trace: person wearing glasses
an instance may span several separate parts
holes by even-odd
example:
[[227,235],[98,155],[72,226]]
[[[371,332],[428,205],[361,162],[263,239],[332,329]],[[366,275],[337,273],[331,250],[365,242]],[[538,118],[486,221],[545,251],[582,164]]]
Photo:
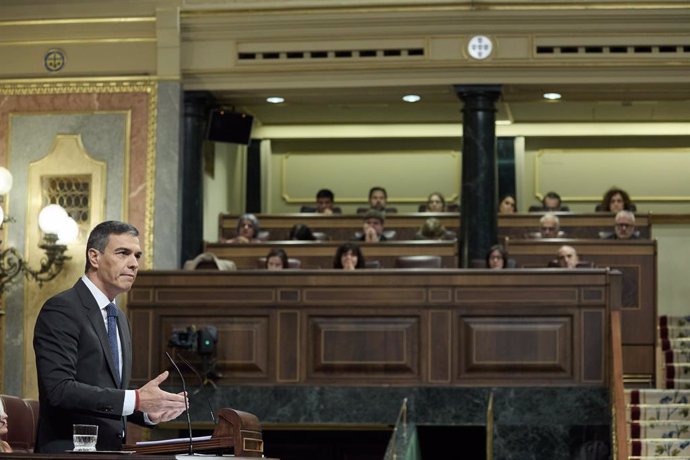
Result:
[[635,228],[635,217],[633,213],[629,211],[623,210],[616,213],[615,219],[614,232],[607,238],[610,239],[626,240],[633,239],[639,239],[639,234]]
[[240,216],[238,219],[236,227],[236,235],[234,238],[226,240],[223,242],[234,244],[243,244],[263,241],[258,237],[261,230],[258,218],[253,214],[246,213]]

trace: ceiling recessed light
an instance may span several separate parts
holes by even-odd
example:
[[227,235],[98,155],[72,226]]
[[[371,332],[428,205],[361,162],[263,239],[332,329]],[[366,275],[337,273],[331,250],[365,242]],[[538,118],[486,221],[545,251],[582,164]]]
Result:
[[542,97],[548,100],[558,100],[562,97],[560,93],[550,92],[548,93],[544,93]]
[[285,102],[285,99],[282,97],[275,96],[273,97],[269,97],[265,100],[268,102],[274,104],[279,104]]
[[418,95],[413,94],[409,94],[402,97],[402,100],[406,102],[413,103],[417,102],[421,100],[421,97]]

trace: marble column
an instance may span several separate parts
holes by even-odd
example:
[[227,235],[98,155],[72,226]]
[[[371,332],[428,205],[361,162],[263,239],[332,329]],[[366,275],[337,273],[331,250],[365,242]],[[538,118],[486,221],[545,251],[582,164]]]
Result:
[[497,181],[496,140],[495,128],[496,110],[495,104],[501,93],[501,87],[497,85],[456,85],[455,90],[459,98],[464,102],[463,113],[462,182],[459,264],[461,268],[470,267],[473,260],[483,260],[490,246],[496,243],[497,235],[497,218],[496,213]]
[[203,251],[203,159],[202,150],[206,135],[209,111],[213,104],[214,100],[211,94],[205,91],[189,91],[184,93],[183,134],[182,143],[183,147],[180,159],[180,183],[181,223],[182,227],[181,238],[180,266],[185,261],[193,258]]

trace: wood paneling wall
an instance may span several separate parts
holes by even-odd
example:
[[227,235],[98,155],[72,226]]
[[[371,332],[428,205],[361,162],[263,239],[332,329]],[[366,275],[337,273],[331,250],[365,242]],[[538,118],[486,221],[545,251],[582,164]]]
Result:
[[[148,350],[134,355],[133,382],[143,384],[168,366],[164,355],[172,330],[212,325],[218,328],[217,367],[224,374],[218,383],[325,385],[607,385],[609,372],[606,350],[609,310],[620,306],[621,276],[608,270],[438,270],[361,270],[351,273],[330,270],[269,272],[167,271],[141,272],[127,302],[135,350]],[[199,360],[192,352],[185,356]]]
[[622,272],[622,302],[621,309],[624,370],[627,379],[639,381],[643,383],[653,383],[655,372],[655,347],[657,319],[657,244],[655,240],[597,240],[554,239],[550,240],[508,240],[507,249],[511,257],[515,259],[520,267],[534,268],[547,266],[548,262],[556,258],[558,248],[563,245],[569,245],[575,248],[580,258],[592,262],[598,267],[608,267]]

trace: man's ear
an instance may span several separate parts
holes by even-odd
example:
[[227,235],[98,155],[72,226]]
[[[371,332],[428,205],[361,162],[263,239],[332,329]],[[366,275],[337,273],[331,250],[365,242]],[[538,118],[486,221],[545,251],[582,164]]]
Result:
[[90,248],[87,252],[87,257],[91,266],[94,268],[98,268],[101,253],[96,249],[94,248]]

